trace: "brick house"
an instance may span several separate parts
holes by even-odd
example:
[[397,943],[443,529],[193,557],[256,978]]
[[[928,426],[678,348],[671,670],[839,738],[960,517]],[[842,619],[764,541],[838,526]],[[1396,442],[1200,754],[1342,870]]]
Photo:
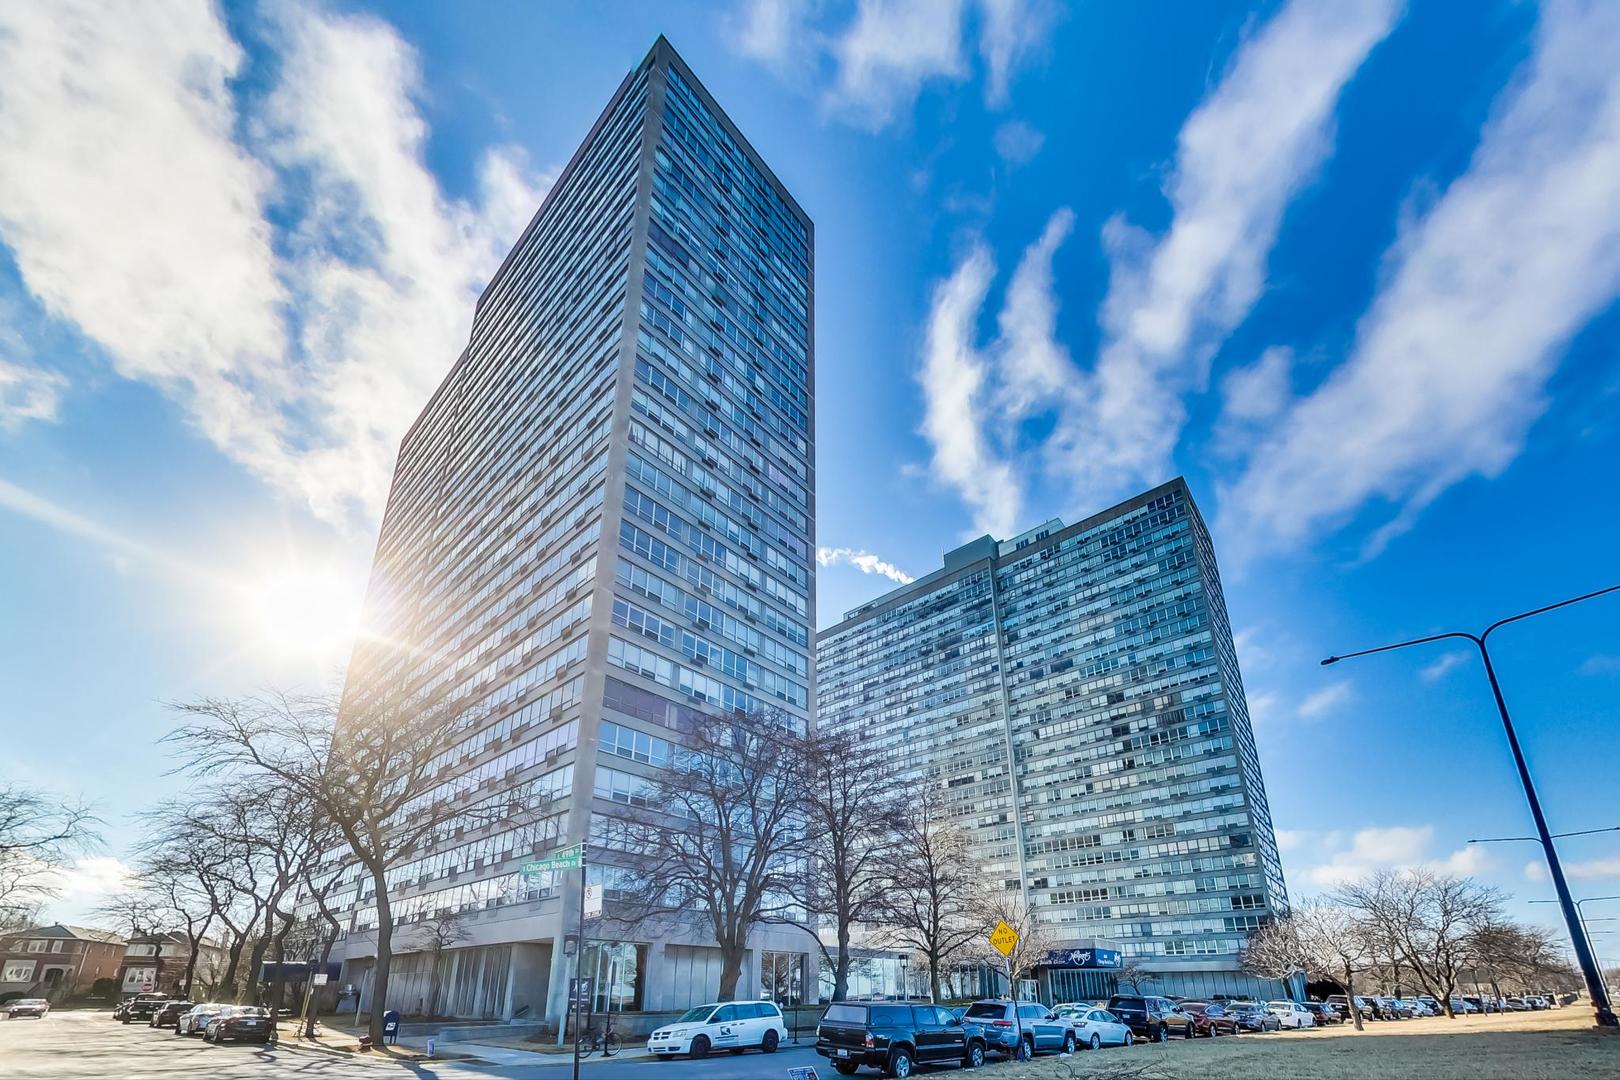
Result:
[[117,933],[56,923],[0,936],[0,1001],[18,997],[45,997],[55,1002],[89,993],[97,979],[118,977],[125,952],[125,939]]
[[[120,994],[128,995],[155,990],[175,995],[182,990],[191,947],[185,934],[179,931],[136,936],[127,943],[117,974]],[[197,965],[196,978],[204,984],[209,986],[217,976],[215,969],[223,966],[225,951],[221,946],[205,939],[200,946],[202,954]]]

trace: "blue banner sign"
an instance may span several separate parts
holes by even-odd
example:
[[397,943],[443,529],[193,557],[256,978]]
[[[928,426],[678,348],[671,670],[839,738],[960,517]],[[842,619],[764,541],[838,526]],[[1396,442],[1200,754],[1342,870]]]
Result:
[[1099,948],[1089,949],[1069,949],[1049,950],[1045,962],[1047,966],[1058,967],[1118,970],[1123,967],[1122,956],[1118,950]]

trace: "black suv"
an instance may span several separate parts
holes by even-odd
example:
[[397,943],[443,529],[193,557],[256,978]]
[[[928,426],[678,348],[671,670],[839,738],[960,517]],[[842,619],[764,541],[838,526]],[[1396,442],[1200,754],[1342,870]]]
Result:
[[1109,999],[1107,1010],[1131,1029],[1137,1037],[1162,1042],[1173,1035],[1189,1038],[1194,1034],[1194,1020],[1165,997],[1145,995],[1115,995]]
[[909,1078],[918,1064],[953,1063],[972,1069],[985,1063],[986,1044],[983,1031],[978,1025],[958,1018],[948,1009],[927,1004],[849,1002],[830,1004],[817,1028],[816,1053],[829,1059],[840,1075],[853,1076],[862,1065],[878,1069],[884,1077]]
[[171,999],[162,1003],[160,1008],[154,1010],[149,1021],[149,1026],[156,1028],[175,1027],[180,1014],[193,1008],[196,1003],[187,1000],[177,999]]
[[149,1022],[153,1014],[167,1002],[168,996],[164,994],[155,994],[151,995],[141,995],[124,1004],[120,1020],[126,1024],[136,1021]]

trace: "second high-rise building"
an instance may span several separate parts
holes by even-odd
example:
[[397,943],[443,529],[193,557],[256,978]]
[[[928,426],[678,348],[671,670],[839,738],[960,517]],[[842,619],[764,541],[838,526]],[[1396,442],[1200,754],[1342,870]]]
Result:
[[1153,974],[1141,991],[1201,998],[1216,994],[1278,996],[1279,986],[1243,974],[1239,958],[1247,935],[1270,914],[1286,911],[1286,895],[1213,547],[1187,486],[1178,479],[1071,526],[1056,520],[1005,542],[985,536],[946,554],[943,568],[851,612],[819,636],[820,728],[857,733],[874,755],[893,755],[903,771],[942,790],[991,882],[1023,896],[1032,916],[1056,947],[1039,974],[1045,1001],[1088,1000],[1112,993],[1119,964],[1134,964]]
[[[687,711],[772,708],[809,726],[814,688],[811,629],[815,604],[813,398],[814,248],[812,223],[663,38],[625,80],[480,298],[467,347],[402,443],[367,594],[369,639],[356,650],[345,695],[453,695],[486,719],[445,761],[446,784],[470,799],[501,799],[516,789],[543,797],[553,809],[544,821],[502,828],[470,822],[455,841],[391,872],[391,911],[402,927],[446,912],[462,915],[464,936],[447,955],[413,949],[411,934],[396,930],[391,1006],[452,1016],[559,1018],[573,967],[570,913],[578,902],[576,879],[524,880],[519,864],[549,849],[611,834],[614,814],[638,802],[644,778],[664,760]],[[582,973],[595,979],[596,1009],[667,1011],[714,999],[720,971],[716,953],[697,931],[668,940],[587,941]],[[738,992],[790,999],[802,987],[813,945],[801,931],[763,928],[756,934]],[[342,886],[345,980],[367,987],[377,914],[364,877]]]

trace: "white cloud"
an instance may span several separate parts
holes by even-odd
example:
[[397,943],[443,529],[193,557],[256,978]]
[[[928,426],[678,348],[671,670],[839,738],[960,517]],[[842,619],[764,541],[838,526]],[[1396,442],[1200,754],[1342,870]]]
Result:
[[1001,414],[1012,422],[1023,418],[1046,399],[1072,385],[1075,369],[1066,349],[1056,339],[1057,304],[1053,278],[1053,257],[1072,229],[1074,214],[1064,207],[1051,216],[1041,236],[1026,249],[1015,272],[998,319],[1000,338],[996,347],[999,380],[998,403]]
[[889,124],[901,109],[913,103],[924,83],[938,78],[957,82],[967,76],[962,43],[964,0],[861,0],[854,21],[832,46],[839,70],[825,100],[829,108],[874,131]]
[[1252,728],[1257,730],[1268,727],[1277,716],[1280,700],[1277,694],[1270,692],[1251,692],[1246,695],[1246,705]]
[[876,574],[901,584],[908,584],[914,580],[913,576],[878,556],[863,550],[822,546],[817,548],[817,561],[820,566],[849,565],[867,574]]
[[972,73],[968,36],[975,31],[985,70],[985,100],[992,109],[1008,104],[1010,81],[1018,67],[1049,30],[1054,12],[1046,0],[858,0],[853,17],[839,26],[820,18],[824,6],[811,0],[745,0],[723,19],[723,29],[738,52],[759,61],[790,82],[803,82],[827,61],[833,74],[821,97],[826,111],[874,132],[901,118],[929,83],[963,83]]
[[1546,383],[1570,337],[1620,292],[1620,97],[1620,5],[1556,3],[1543,6],[1533,54],[1500,102],[1468,169],[1396,243],[1385,284],[1361,322],[1352,354],[1316,391],[1294,405],[1275,433],[1256,449],[1247,471],[1223,497],[1222,517],[1235,524],[1226,532],[1269,547],[1295,543],[1343,522],[1371,501],[1392,506],[1394,516],[1367,541],[1373,555],[1446,488],[1470,476],[1495,477],[1517,456],[1531,425],[1547,406]]
[[1592,676],[1620,674],[1620,656],[1600,654],[1594,654],[1586,659],[1579,667],[1580,674]]
[[1422,866],[1461,876],[1473,876],[1490,867],[1488,855],[1478,846],[1466,846],[1437,858],[1429,854],[1435,837],[1433,825],[1364,828],[1347,837],[1343,833],[1333,832],[1304,838],[1293,846],[1301,855],[1314,854],[1321,860],[1290,875],[1316,889],[1329,889],[1367,876],[1379,870],[1400,870]]
[[[1620,856],[1575,862],[1565,861],[1561,863],[1566,878],[1583,880],[1604,879],[1620,879]],[[1527,880],[1535,882],[1548,882],[1550,878],[1545,862],[1541,860],[1533,860],[1525,864],[1523,874]]]
[[31,421],[50,422],[56,420],[61,399],[68,385],[67,380],[60,374],[30,365],[12,362],[0,356],[0,431],[16,430]]
[[72,865],[52,874],[54,888],[58,890],[60,903],[83,904],[128,891],[136,875],[134,869],[116,857],[98,856],[77,859]]
[[0,6],[0,68],[8,72],[0,112],[0,236],[15,254],[24,284],[49,314],[71,322],[102,347],[120,375],[153,384],[177,402],[200,431],[234,460],[331,521],[379,512],[399,437],[464,343],[471,301],[538,199],[538,190],[506,151],[486,158],[481,202],[476,206],[444,197],[422,159],[426,128],[411,99],[418,85],[414,56],[389,25],[293,5],[277,10],[279,80],[267,101],[239,102],[232,87],[245,55],[212,5],[200,0],[170,0],[159,10],[85,0],[55,4]]
[[1053,461],[1093,501],[1100,492],[1159,482],[1172,471],[1171,458],[1186,416],[1182,395],[1204,388],[1214,350],[1248,313],[1263,289],[1265,264],[1289,202],[1316,173],[1331,149],[1334,111],[1342,89],[1394,24],[1400,5],[1394,0],[1366,0],[1328,4],[1295,0],[1240,48],[1221,82],[1184,124],[1167,192],[1174,214],[1167,234],[1154,239],[1116,216],[1103,231],[1114,271],[1101,319],[1105,337],[1093,375],[1070,396],[1053,450]]
[[1044,143],[1045,135],[1022,120],[1014,119],[1000,125],[995,133],[994,142],[997,154],[1010,165],[1016,166],[1027,163],[1038,154]]
[[1421,669],[1420,677],[1426,681],[1438,681],[1455,668],[1466,663],[1471,657],[1470,653],[1462,651],[1454,651],[1443,654],[1435,661]]
[[1222,422],[1233,426],[1250,424],[1270,419],[1282,413],[1291,400],[1290,387],[1293,358],[1292,351],[1283,346],[1266,349],[1253,365],[1232,370],[1222,381]]
[[1352,696],[1352,684],[1346,680],[1333,683],[1307,696],[1298,706],[1297,713],[1300,719],[1310,721],[1322,718],[1350,700]]
[[1301,848],[1308,844],[1314,834],[1307,830],[1299,830],[1277,829],[1274,834],[1279,852],[1286,854]]
[[931,472],[935,479],[954,488],[973,510],[976,529],[1002,537],[1012,535],[1022,505],[1022,490],[1016,473],[992,446],[984,430],[987,363],[975,344],[975,325],[995,269],[987,248],[977,243],[947,280],[939,284],[934,295],[919,378],[924,391],[925,412],[921,431],[933,448]]

